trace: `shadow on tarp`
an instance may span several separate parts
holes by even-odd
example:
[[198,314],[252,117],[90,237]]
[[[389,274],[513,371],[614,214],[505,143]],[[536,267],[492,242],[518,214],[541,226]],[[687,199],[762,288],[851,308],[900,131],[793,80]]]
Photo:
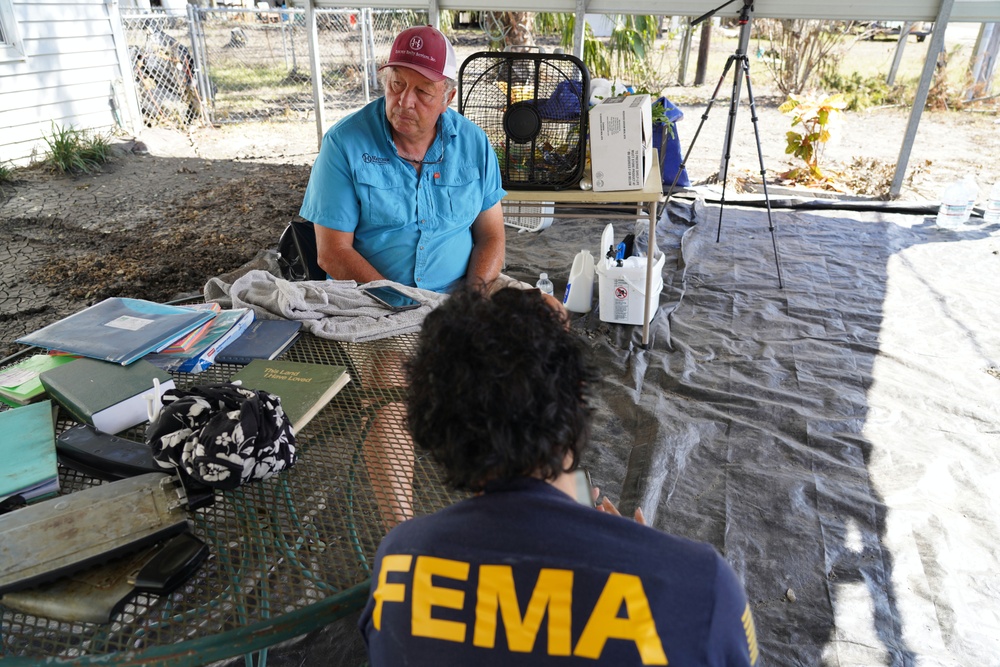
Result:
[[[713,544],[745,579],[765,665],[909,664],[917,659],[947,664],[989,664],[1000,651],[1000,628],[989,610],[1000,607],[997,434],[996,412],[1000,332],[996,290],[1000,277],[998,225],[955,233],[934,227],[933,217],[890,212],[825,210],[773,212],[785,287],[778,289],[766,211],[726,204],[720,243],[715,243],[718,205],[673,203],[658,224],[657,245],[666,256],[661,304],[652,324],[650,348],[641,348],[641,328],[601,322],[596,310],[572,318],[572,327],[586,340],[605,375],[596,395],[592,445],[584,460],[596,482],[628,514],[639,505],[656,528]],[[600,257],[599,239],[606,220],[559,220],[540,234],[508,232],[506,273],[530,283],[546,271],[562,295],[574,255],[583,248]],[[291,665],[343,636],[344,627],[320,631],[295,648],[270,652],[270,665]],[[357,664],[356,651],[335,664]]]

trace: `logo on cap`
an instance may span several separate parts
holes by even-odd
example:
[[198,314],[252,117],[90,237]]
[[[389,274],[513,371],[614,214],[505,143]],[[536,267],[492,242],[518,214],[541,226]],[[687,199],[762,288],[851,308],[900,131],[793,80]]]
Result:
[[418,36],[414,36],[409,43],[410,48],[416,51],[422,49],[423,45],[423,40]]

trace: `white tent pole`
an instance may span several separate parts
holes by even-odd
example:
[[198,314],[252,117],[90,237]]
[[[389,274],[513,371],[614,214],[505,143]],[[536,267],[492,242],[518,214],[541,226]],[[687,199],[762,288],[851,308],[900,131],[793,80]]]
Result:
[[374,82],[375,78],[373,71],[372,62],[374,58],[374,52],[369,50],[369,40],[371,35],[374,30],[371,8],[361,8],[361,23],[362,30],[361,47],[363,76],[362,80],[365,103],[370,102],[370,81]]
[[428,23],[438,29],[440,29],[440,14],[438,0],[429,0],[428,11]]
[[966,101],[971,100],[977,96],[988,96],[991,89],[991,83],[996,64],[997,55],[1000,50],[998,46],[1000,42],[1000,23],[990,23],[982,23],[974,50],[971,72],[972,81],[966,93]]
[[886,80],[887,85],[891,87],[895,84],[895,80],[903,55],[907,40],[913,26],[913,22],[907,20],[901,27],[894,57],[889,73]]
[[316,114],[317,136],[317,148],[321,148],[325,124],[325,106],[323,102],[322,81],[322,74],[318,44],[318,35],[315,5],[315,0],[306,0],[306,26],[308,37],[310,60],[310,69],[314,100],[314,107]]
[[900,151],[894,176],[890,189],[890,198],[898,197],[901,191],[903,180],[923,109],[926,103],[930,87],[936,67],[938,56],[943,49],[945,33],[955,0],[942,0],[931,37],[922,73]]
[[[120,120],[129,132],[138,133],[144,125],[139,103],[136,78],[133,71],[119,5],[118,2],[109,2],[107,6],[109,20],[113,35],[120,74],[121,90],[124,96],[125,108]],[[201,112],[204,118],[204,99]],[[119,102],[117,94],[114,101]]]
[[584,57],[585,20],[585,16],[587,8],[587,0],[576,0],[576,5],[574,29],[574,35],[573,54],[582,61]]

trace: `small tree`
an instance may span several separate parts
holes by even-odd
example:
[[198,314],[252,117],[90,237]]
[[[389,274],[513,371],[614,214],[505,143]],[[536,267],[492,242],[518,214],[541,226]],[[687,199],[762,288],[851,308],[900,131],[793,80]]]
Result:
[[792,117],[791,128],[800,128],[800,131],[792,130],[786,133],[786,153],[802,160],[806,163],[806,168],[795,168],[783,174],[784,178],[811,185],[832,183],[832,177],[821,170],[820,163],[826,145],[832,138],[840,117],[847,105],[842,94],[836,94],[817,100],[801,98],[791,95],[788,100],[779,107],[780,112]]
[[772,75],[779,90],[786,95],[797,95],[806,90],[811,77],[823,63],[829,59],[840,46],[845,50],[857,39],[851,37],[853,22],[842,22],[793,19],[759,19],[756,24],[757,30],[771,43],[767,53],[773,57],[764,60],[765,65]]

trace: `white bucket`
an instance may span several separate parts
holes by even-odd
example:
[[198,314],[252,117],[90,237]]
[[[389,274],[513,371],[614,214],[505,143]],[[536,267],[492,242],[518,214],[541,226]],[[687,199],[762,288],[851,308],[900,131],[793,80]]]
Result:
[[596,267],[599,289],[599,316],[602,321],[622,324],[643,325],[644,307],[648,302],[651,319],[658,306],[663,284],[662,269],[665,257],[662,253],[655,261],[653,267],[653,284],[649,294],[645,294],[647,257],[634,257],[623,260],[623,267],[618,267],[613,259],[608,259],[605,255],[614,241],[614,228],[609,222],[602,235],[601,250]]

